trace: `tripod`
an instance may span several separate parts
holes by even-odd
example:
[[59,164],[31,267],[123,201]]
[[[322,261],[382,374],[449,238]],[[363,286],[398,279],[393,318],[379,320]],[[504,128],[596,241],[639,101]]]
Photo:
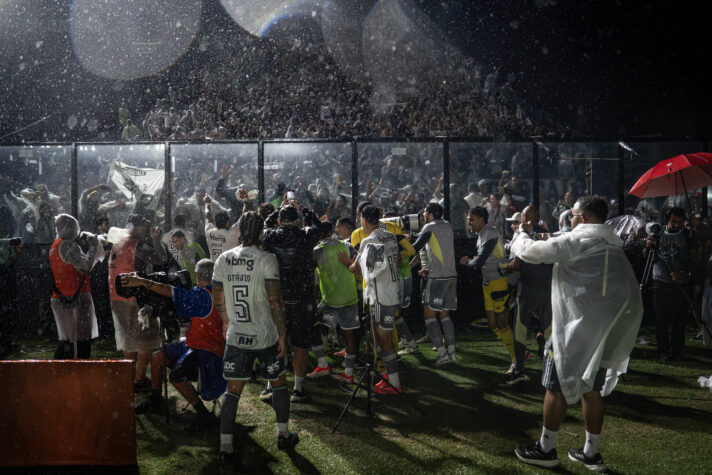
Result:
[[[397,390],[389,381],[373,369],[375,365],[376,357],[375,349],[376,341],[373,320],[369,315],[370,327],[365,359],[366,363],[362,373],[359,378],[358,381],[342,411],[337,419],[331,433],[335,433],[343,418],[354,401],[357,394],[368,374],[370,377],[366,385],[366,405],[364,409],[370,417],[373,417],[371,405],[371,388],[375,382],[385,381],[392,389]],[[420,413],[424,418],[428,415],[417,405],[410,401],[410,405]],[[400,393],[401,397],[406,393]],[[374,381],[377,377],[378,381]]]

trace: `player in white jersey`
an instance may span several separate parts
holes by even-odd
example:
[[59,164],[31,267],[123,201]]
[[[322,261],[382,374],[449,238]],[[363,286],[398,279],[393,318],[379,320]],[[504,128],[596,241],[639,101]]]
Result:
[[[379,227],[380,210],[374,206],[366,206],[362,211],[362,227],[368,236],[361,241],[357,258],[349,267],[352,272],[362,272],[365,281],[364,300],[368,306],[375,338],[381,350],[380,356],[386,368],[387,378],[375,385],[374,392],[381,395],[402,393],[397,364],[397,357],[393,343],[393,328],[397,309],[400,303],[400,288],[397,269],[399,254],[399,246],[395,235]],[[347,257],[342,255],[342,263],[347,263]]]
[[[214,263],[218,256],[224,252],[239,245],[239,235],[238,224],[236,223],[231,226],[228,212],[224,211],[219,211],[213,218],[211,213],[207,212],[206,216],[205,234],[209,252],[209,257]],[[208,202],[209,198],[207,196],[204,201]],[[206,212],[210,207],[206,207]]]
[[225,252],[217,258],[213,275],[213,289],[214,305],[223,322],[223,330],[226,336],[226,347],[223,359],[223,375],[228,382],[227,391],[223,399],[220,420],[220,460],[223,465],[234,461],[233,434],[238,402],[246,381],[250,379],[255,358],[260,361],[262,377],[272,383],[272,404],[275,411],[278,428],[278,448],[283,449],[293,448],[299,441],[297,434],[289,431],[288,424],[290,401],[285,379],[286,361],[285,321],[280,286],[278,262],[273,254],[262,251],[258,246],[262,236],[263,222],[256,212],[245,212],[237,223],[243,240],[242,245]]

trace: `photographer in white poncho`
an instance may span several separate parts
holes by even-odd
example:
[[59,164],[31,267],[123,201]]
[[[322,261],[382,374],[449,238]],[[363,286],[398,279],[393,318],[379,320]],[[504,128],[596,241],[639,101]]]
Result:
[[593,471],[605,471],[606,467],[598,450],[604,412],[602,396],[610,394],[615,386],[619,375],[626,371],[642,318],[643,309],[638,283],[631,267],[622,250],[623,241],[614,234],[614,229],[604,224],[608,210],[605,200],[598,197],[586,197],[578,200],[572,210],[572,231],[548,240],[534,241],[529,235],[533,222],[521,223],[522,231],[510,249],[520,259],[531,264],[554,263],[552,285],[553,332],[546,346],[543,366],[542,383],[546,389],[543,407],[543,431],[540,439],[530,446],[518,446],[514,453],[523,462],[545,467],[554,467],[559,465],[555,447],[555,440],[569,404],[577,403],[581,398],[587,441],[582,449],[569,449],[570,460],[581,462]]

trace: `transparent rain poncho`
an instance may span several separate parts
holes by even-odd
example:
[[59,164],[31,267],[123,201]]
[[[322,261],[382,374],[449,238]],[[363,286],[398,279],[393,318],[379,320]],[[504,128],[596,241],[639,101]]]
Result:
[[631,267],[622,250],[622,240],[615,235],[613,228],[602,224],[580,224],[569,233],[544,241],[535,241],[523,232],[512,247],[512,252],[524,261],[533,264],[554,263],[552,286],[552,307],[553,311],[552,340],[555,364],[563,395],[569,404],[576,403],[584,393],[591,391],[599,367],[607,369],[606,381],[601,392],[605,396],[611,393],[617,382],[618,376],[626,371],[642,318],[643,308],[638,283]]

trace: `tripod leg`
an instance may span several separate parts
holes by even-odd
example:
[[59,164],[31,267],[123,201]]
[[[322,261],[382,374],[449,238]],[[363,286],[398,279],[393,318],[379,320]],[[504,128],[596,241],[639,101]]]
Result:
[[[366,366],[348,400],[337,420],[333,429],[331,433],[335,433],[341,421],[345,415],[348,410],[354,399],[356,394],[361,387],[366,375],[370,373],[370,364],[366,364]],[[370,403],[367,409],[367,413],[371,414],[370,409]],[[370,391],[370,386],[367,386],[367,391],[371,392]]]

